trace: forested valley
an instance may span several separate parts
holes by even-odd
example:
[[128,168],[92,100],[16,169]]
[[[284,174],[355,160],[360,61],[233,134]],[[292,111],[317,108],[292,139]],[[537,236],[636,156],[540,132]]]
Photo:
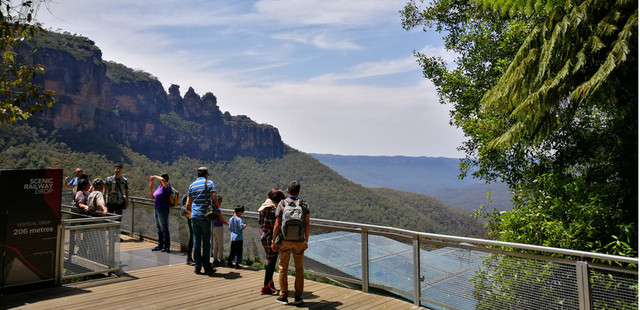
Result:
[[388,189],[376,189],[363,187],[344,178],[309,155],[289,147],[282,158],[260,159],[239,156],[229,161],[202,160],[191,158],[185,155],[168,162],[153,160],[120,144],[116,153],[123,155],[115,160],[94,152],[79,152],[57,139],[57,132],[31,126],[24,123],[0,125],[0,148],[2,152],[0,167],[11,168],[38,169],[42,168],[63,169],[63,175],[70,176],[76,167],[82,167],[91,178],[105,178],[113,174],[113,167],[116,161],[124,162],[124,175],[129,181],[131,195],[147,197],[149,175],[170,174],[170,184],[183,193],[196,177],[196,171],[199,166],[207,166],[216,185],[217,192],[224,197],[223,208],[231,208],[237,204],[242,204],[250,211],[255,211],[266,198],[267,192],[273,187],[285,188],[290,181],[297,180],[302,184],[301,197],[310,203],[313,218],[328,219],[373,224],[408,229],[424,232],[465,236],[482,236],[484,232],[481,220],[473,219],[471,213],[448,206],[433,198],[424,195]]

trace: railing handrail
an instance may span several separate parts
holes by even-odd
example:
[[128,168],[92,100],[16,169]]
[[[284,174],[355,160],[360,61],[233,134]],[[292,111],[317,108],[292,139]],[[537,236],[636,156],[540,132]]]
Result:
[[526,244],[493,240],[469,237],[464,237],[430,233],[418,232],[410,230],[385,226],[347,222],[331,220],[312,218],[313,222],[335,225],[348,226],[378,230],[382,230],[394,233],[399,233],[418,236],[433,239],[438,239],[444,241],[469,243],[477,245],[481,245],[498,247],[519,248],[517,249],[545,252],[555,254],[560,254],[577,257],[616,261],[624,263],[635,264],[639,263],[639,257],[629,257],[576,250]]
[[[465,237],[413,231],[411,230],[386,226],[331,220],[316,218],[311,218],[311,225],[335,225],[351,227],[358,229],[381,230],[393,233],[397,233],[426,238],[452,242],[461,242],[485,246],[509,248],[532,251],[544,252],[552,254],[558,254],[576,257],[580,257],[582,259],[589,258],[597,260],[613,261],[630,264],[634,264],[638,265],[640,261],[638,257],[631,257],[607,254],[570,249],[535,245],[486,239],[470,237]],[[143,203],[153,204],[153,199],[132,196],[131,199]],[[257,219],[258,213],[254,211],[245,211],[244,215],[254,215]],[[233,213],[233,210],[229,209],[221,208],[226,213]]]

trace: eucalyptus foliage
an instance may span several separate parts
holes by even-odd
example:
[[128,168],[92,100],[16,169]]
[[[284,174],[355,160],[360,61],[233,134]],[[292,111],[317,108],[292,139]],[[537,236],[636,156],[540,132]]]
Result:
[[444,33],[445,47],[459,56],[452,65],[442,59],[415,52],[424,74],[436,86],[442,103],[453,105],[451,122],[463,130],[467,138],[461,148],[467,155],[462,164],[462,177],[466,176],[471,166],[478,166],[472,176],[490,181],[499,179],[505,181],[514,193],[514,210],[507,212],[477,212],[489,218],[490,237],[503,240],[633,256],[637,255],[637,65],[637,1],[553,1],[519,1],[481,0],[477,2],[450,0],[435,0],[428,4],[411,0],[402,12],[404,29],[431,28]]
[[7,0],[9,1],[0,1],[0,119],[0,123],[26,119],[36,112],[42,110],[44,106],[51,107],[56,100],[53,96],[53,91],[45,90],[42,84],[35,81],[36,76],[44,73],[44,67],[40,64],[29,64],[29,55],[19,55],[18,50],[22,42],[29,41],[40,31],[44,31],[40,25],[34,21],[34,14],[42,1],[30,1],[26,0],[18,1]]

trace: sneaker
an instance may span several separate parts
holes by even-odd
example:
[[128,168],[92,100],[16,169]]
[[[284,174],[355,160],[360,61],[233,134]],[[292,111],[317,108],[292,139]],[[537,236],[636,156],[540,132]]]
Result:
[[153,248],[152,247],[151,251],[161,251],[164,249],[161,247],[157,246]]
[[241,269],[243,268],[239,265],[241,264],[236,264],[235,267],[235,269]]
[[200,275],[205,274],[200,271],[202,270],[195,270],[194,273],[198,275]]
[[275,290],[271,288],[271,287],[267,285],[268,286],[263,286],[261,290],[261,294],[266,295],[270,295],[276,292],[275,291]]
[[286,297],[279,297],[275,300],[279,303],[283,305],[287,305],[288,303],[288,298]]
[[222,266],[222,262],[219,260],[216,259],[213,261],[213,265],[216,266]]
[[295,297],[294,302],[291,304],[298,305],[299,305],[303,303],[303,301],[301,297]]
[[164,249],[162,249],[161,252],[169,253],[172,251],[170,249],[166,248]]
[[187,260],[186,264],[192,266],[196,265],[195,264],[195,263],[191,257],[188,257]]
[[209,276],[213,276],[217,270],[214,268],[210,268],[212,269],[205,269],[204,275],[205,274]]

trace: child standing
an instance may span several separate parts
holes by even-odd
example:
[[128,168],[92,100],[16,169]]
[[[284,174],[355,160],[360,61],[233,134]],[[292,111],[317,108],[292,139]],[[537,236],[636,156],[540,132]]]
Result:
[[234,209],[234,215],[229,220],[229,228],[231,232],[231,248],[229,256],[227,262],[227,266],[231,268],[234,267],[233,262],[235,257],[235,268],[240,270],[240,263],[242,259],[243,243],[243,231],[247,226],[240,217],[244,213],[245,209],[243,205],[237,205]]

